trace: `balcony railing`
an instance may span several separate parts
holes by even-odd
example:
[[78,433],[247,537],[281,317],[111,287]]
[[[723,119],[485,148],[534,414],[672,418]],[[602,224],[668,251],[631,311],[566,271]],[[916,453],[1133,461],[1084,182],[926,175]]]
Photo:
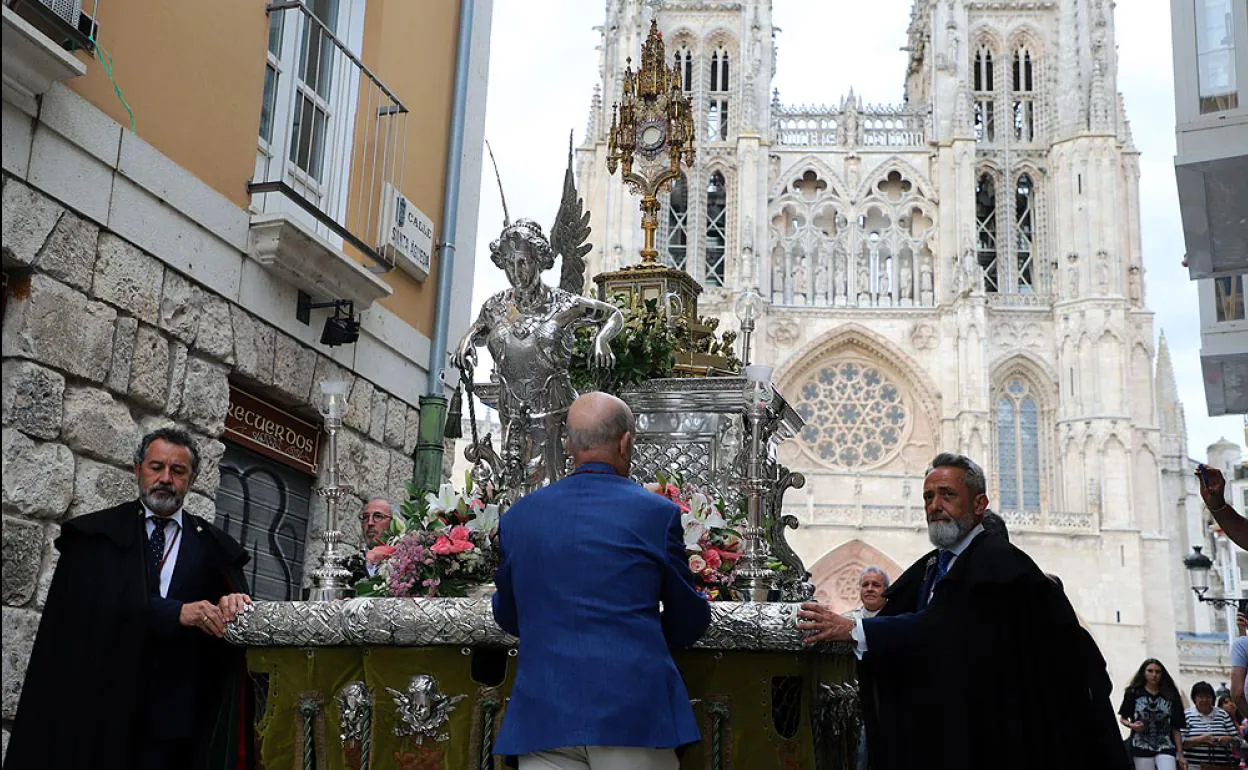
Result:
[[862,147],[913,148],[925,146],[927,139],[926,114],[903,107],[871,105],[858,107],[848,103],[840,108],[820,107],[787,107],[772,103],[772,114],[774,132],[780,146],[807,147],[832,147],[837,146]]
[[247,190],[253,195],[253,206],[265,213],[283,212],[291,215],[334,244],[348,243],[375,263],[385,262],[380,247],[385,229],[386,196],[402,190],[406,148],[408,107],[358,58],[359,42],[352,46],[338,36],[337,30],[354,29],[359,34],[363,24],[345,19],[323,20],[299,0],[285,0],[268,5],[269,41],[256,175]]
[[[821,525],[875,526],[903,526],[926,527],[926,519],[922,504],[917,502],[912,505],[896,505],[816,503],[810,512],[809,523]],[[1097,514],[1087,512],[1072,513],[1066,512],[1007,512],[1000,512],[1010,532],[1055,532],[1076,534],[1098,532]],[[807,509],[800,503],[794,502],[786,505],[785,512],[795,514],[803,521],[808,521]]]
[[1231,667],[1230,644],[1225,633],[1197,634],[1178,632],[1176,636],[1179,657],[1180,671],[1186,674],[1202,676],[1222,676],[1229,679]]
[[1007,530],[1080,533],[1096,533],[1099,528],[1096,514],[1091,512],[1041,512],[1019,511],[999,511],[1007,526]]

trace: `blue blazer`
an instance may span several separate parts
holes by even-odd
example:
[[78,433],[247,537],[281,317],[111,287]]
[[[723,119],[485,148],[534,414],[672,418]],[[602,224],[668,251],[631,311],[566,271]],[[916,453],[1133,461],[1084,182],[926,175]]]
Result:
[[590,462],[573,475],[523,497],[508,509],[499,523],[503,559],[497,572],[493,611],[497,624],[520,639],[516,678],[495,745],[497,754],[518,755],[581,745],[672,748],[698,741],[700,737],[685,686],[668,649],[695,644],[710,623],[709,605],[695,590],[685,553],[678,506],[602,465]]

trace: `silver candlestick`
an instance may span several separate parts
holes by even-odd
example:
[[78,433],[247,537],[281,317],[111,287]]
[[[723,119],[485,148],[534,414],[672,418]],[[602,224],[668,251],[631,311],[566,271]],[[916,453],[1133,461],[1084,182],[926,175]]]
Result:
[[325,546],[319,567],[312,571],[312,584],[310,600],[327,601],[346,598],[350,590],[349,581],[351,573],[342,565],[348,554],[338,548],[345,536],[339,529],[338,502],[352,492],[352,486],[338,483],[337,432],[342,426],[346,410],[348,382],[335,380],[321,382],[322,396],[321,412],[329,438],[325,472],[326,484],[317,489],[317,493],[326,500],[327,512],[326,527],[321,536]]
[[764,304],[764,299],[757,290],[752,288],[741,293],[737,298],[734,304],[734,313],[740,322],[741,338],[741,347],[740,358],[743,365],[749,365],[751,361],[751,339],[756,327],[756,322],[760,315]]
[[747,380],[745,391],[746,408],[744,418],[749,437],[748,451],[743,489],[746,499],[746,525],[742,532],[744,551],[736,569],[740,596],[743,601],[766,602],[776,587],[777,573],[768,566],[770,551],[763,527],[762,515],[763,497],[768,488],[768,481],[762,476],[762,458],[766,448],[766,438],[763,434],[768,408],[773,398],[770,382],[771,367],[760,365],[743,366],[742,372]]

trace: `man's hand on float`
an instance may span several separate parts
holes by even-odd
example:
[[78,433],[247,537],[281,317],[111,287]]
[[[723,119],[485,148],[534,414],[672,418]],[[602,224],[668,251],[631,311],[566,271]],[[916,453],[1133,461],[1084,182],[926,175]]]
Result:
[[835,641],[850,641],[855,622],[836,613],[824,606],[814,602],[802,603],[797,617],[802,621],[796,625],[799,630],[810,632],[804,640],[804,644]]
[[184,627],[196,629],[208,634],[219,638],[223,636],[225,623],[221,610],[214,604],[205,600],[183,603],[178,622]]
[[247,608],[251,601],[248,595],[241,593],[234,593],[223,596],[219,601],[217,606],[223,617],[223,621],[227,623],[231,622],[236,616],[244,612]]

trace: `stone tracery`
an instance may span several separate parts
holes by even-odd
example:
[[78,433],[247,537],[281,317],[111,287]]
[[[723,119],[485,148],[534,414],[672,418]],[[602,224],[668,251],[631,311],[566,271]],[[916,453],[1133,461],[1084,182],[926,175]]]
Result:
[[771,206],[770,238],[772,242],[772,302],[787,305],[882,307],[931,305],[932,237],[935,225],[934,209],[905,169],[896,164],[888,164],[874,176],[860,201],[849,201],[810,164],[789,175],[790,180]]

